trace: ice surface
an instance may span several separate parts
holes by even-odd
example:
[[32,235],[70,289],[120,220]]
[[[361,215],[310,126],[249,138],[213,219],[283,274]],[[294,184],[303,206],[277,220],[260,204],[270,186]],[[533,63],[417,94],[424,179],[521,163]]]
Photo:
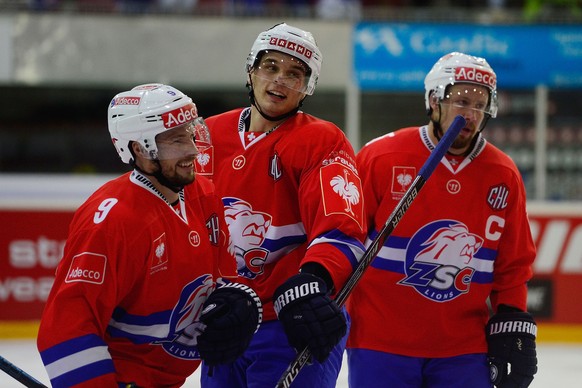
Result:
[[[577,387],[582,387],[582,344],[556,343],[540,343],[538,347],[539,371],[530,388],[545,388],[550,387],[554,388]],[[49,386],[49,381],[36,348],[34,340],[0,340],[0,355],[20,368],[38,380]],[[0,388],[21,388],[24,386],[4,372],[0,370]],[[187,380],[184,387],[195,388],[200,387],[199,380],[199,370]],[[344,364],[337,383],[337,388],[347,388],[347,370]]]

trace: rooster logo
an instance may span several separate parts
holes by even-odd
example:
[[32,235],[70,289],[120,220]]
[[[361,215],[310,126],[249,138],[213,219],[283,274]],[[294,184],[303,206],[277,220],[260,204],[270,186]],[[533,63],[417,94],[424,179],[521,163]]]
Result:
[[202,168],[202,172],[205,172],[205,168],[206,166],[210,161],[210,156],[208,153],[204,152],[197,154],[196,158],[199,164]]
[[196,172],[202,175],[212,175],[214,171],[213,166],[213,146],[203,146],[197,143],[197,147],[199,152],[196,156]]
[[397,166],[393,166],[392,171],[392,180],[391,187],[392,199],[396,200],[401,198],[412,183],[414,178],[416,175],[416,167]]
[[401,185],[403,190],[407,190],[406,189],[410,184],[412,181],[412,177],[410,174],[406,173],[399,173],[401,174],[397,175],[397,182]]
[[363,199],[362,195],[361,182],[356,172],[339,163],[330,163],[320,169],[320,181],[324,210],[326,216],[334,214],[338,214],[345,215],[355,220],[362,229],[363,211]]
[[348,177],[348,173],[347,169],[344,169],[343,176],[337,175],[331,179],[330,184],[334,192],[338,194],[345,202],[346,206],[344,210],[352,215],[355,215],[351,206],[359,204],[360,200],[360,193],[357,186],[352,182],[349,181]]

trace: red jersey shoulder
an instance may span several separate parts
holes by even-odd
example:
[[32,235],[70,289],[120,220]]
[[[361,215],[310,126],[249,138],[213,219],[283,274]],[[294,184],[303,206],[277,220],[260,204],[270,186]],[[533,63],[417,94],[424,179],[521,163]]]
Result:
[[490,142],[487,142],[486,146],[480,156],[482,160],[490,163],[494,163],[498,165],[505,166],[509,168],[515,172],[518,172],[518,169],[515,163],[510,156],[505,153]]
[[299,141],[303,141],[307,143],[325,144],[337,142],[339,137],[342,141],[347,140],[347,138],[342,130],[333,123],[302,112],[300,112],[288,120],[288,125],[282,126],[282,129],[293,131]]
[[155,205],[150,202],[154,199],[158,200],[148,192],[132,183],[129,178],[131,173],[127,173],[106,183],[93,193],[79,208],[76,212],[73,221],[80,228],[90,225],[96,225],[105,226],[109,228],[126,228],[131,231],[133,227],[139,228],[145,222],[148,217],[156,217],[152,212],[143,211]]
[[185,194],[191,198],[200,197],[213,197],[216,195],[215,186],[213,182],[208,178],[197,174],[195,179],[193,183],[185,187]]
[[421,141],[419,127],[407,127],[386,134],[370,141],[364,145],[357,155],[357,159],[358,167],[364,167],[370,164],[376,159],[388,157],[396,153],[403,154],[407,153],[414,155],[413,159],[419,159],[416,153],[419,147],[424,147]]
[[[232,127],[233,121],[237,123],[243,108],[238,108],[220,114],[205,118],[205,122],[209,128],[211,132],[211,134],[219,128],[220,128],[220,132]],[[233,130],[238,130],[237,126],[235,125]]]

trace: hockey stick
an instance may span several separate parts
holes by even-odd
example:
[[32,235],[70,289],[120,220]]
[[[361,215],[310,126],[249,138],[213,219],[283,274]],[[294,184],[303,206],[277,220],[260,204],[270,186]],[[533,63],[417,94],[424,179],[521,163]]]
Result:
[[[376,256],[386,240],[391,234],[422,188],[431,175],[466,123],[465,119],[459,115],[454,120],[447,131],[438,143],[427,159],[414,180],[388,218],[384,225],[365,252],[356,268],[337,295],[335,300],[338,306],[343,306],[351,292],[366,270]],[[310,352],[307,347],[299,353],[283,374],[277,383],[276,388],[289,388],[291,384],[306,363],[310,360],[311,356]]]
[[25,386],[29,388],[49,388],[21,369],[16,366],[12,363],[4,358],[5,357],[0,356],[0,369],[2,370]]

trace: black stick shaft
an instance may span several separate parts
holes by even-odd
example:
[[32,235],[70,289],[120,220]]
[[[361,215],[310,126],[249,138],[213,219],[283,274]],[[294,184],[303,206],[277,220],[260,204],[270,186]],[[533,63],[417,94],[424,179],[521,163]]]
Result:
[[49,388],[43,384],[27,373],[0,355],[0,369],[2,370],[25,386],[29,388]]

